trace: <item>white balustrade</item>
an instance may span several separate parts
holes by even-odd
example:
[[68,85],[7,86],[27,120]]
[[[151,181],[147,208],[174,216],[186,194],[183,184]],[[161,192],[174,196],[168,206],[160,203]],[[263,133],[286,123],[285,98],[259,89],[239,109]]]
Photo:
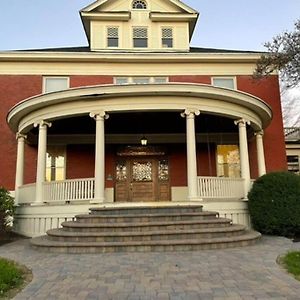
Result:
[[244,197],[244,179],[238,178],[211,177],[204,177],[200,176],[202,177],[198,177],[198,190],[199,196],[203,199],[240,199]]
[[77,201],[82,201],[95,199],[94,198],[95,181],[94,178],[88,178],[86,179],[78,179],[59,181],[47,182],[43,183],[43,202],[56,202]]

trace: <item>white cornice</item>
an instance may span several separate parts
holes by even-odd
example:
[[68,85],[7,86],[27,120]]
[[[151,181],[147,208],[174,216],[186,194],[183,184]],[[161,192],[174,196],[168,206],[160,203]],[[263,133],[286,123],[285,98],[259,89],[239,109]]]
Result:
[[101,51],[93,52],[80,52],[76,53],[60,52],[21,51],[13,51],[11,52],[8,51],[4,52],[0,52],[0,61],[7,61],[20,62],[24,61],[41,62],[145,62],[166,62],[164,61],[173,62],[223,62],[227,63],[232,62],[236,63],[238,62],[255,63],[260,58],[261,54],[259,53],[191,53],[187,52],[177,53],[150,53],[130,52],[126,53],[122,52],[113,52],[115,53]]

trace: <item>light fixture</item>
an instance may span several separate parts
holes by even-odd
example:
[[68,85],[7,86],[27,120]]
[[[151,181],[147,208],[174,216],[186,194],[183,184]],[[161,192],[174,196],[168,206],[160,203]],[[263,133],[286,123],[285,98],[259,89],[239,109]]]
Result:
[[148,141],[146,137],[144,136],[143,136],[140,141],[142,146],[147,146]]

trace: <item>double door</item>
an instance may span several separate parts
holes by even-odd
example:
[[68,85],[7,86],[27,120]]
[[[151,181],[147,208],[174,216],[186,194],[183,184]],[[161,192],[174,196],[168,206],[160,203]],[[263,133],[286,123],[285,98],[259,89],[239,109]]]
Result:
[[115,200],[119,202],[143,202],[166,201],[170,201],[169,169],[168,160],[164,158],[153,158],[145,157],[143,158],[133,158],[119,159],[116,165],[116,172],[115,176],[116,180],[115,193]]

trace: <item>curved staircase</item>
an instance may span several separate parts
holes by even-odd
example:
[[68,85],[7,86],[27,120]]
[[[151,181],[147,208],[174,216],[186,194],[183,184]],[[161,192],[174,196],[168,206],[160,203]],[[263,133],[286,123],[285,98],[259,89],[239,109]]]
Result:
[[201,205],[182,205],[178,206],[173,204],[168,206],[157,206],[105,208],[90,208],[90,214],[76,216],[76,221],[62,222],[62,228],[48,230],[47,235],[31,239],[31,244],[34,248],[48,252],[67,253],[95,253],[118,252],[140,252],[163,251],[183,251],[207,249],[220,249],[254,244],[261,236],[258,232],[246,230],[246,226],[232,224],[231,219],[220,218],[217,212],[211,212],[203,211]]

